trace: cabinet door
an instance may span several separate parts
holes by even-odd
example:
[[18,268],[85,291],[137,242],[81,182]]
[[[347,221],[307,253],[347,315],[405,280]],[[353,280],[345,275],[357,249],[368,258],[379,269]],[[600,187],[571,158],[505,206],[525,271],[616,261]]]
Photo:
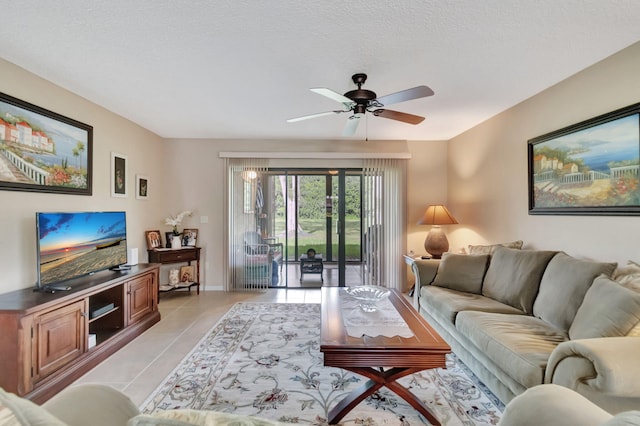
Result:
[[33,380],[37,381],[58,370],[83,354],[86,349],[86,324],[87,320],[86,313],[86,300],[81,300],[35,317],[33,328]]
[[127,304],[128,308],[127,313],[128,324],[134,323],[156,309],[156,305],[155,301],[157,296],[155,289],[154,280],[155,274],[145,274],[126,283],[127,289]]

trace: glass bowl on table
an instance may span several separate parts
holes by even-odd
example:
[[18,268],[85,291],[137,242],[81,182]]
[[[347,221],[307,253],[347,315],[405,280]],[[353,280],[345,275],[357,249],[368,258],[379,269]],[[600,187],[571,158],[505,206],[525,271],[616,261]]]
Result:
[[364,285],[360,286],[348,287],[345,291],[351,296],[359,302],[359,305],[362,311],[367,312],[375,312],[377,309],[377,304],[387,298],[390,294],[390,290],[384,287],[372,285]]

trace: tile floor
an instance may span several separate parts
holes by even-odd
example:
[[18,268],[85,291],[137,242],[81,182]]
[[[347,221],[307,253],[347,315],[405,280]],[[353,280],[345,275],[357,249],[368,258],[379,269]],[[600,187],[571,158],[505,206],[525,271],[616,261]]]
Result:
[[126,393],[136,405],[141,405],[147,397],[179,363],[205,334],[228,310],[234,304],[242,301],[292,303],[321,303],[321,293],[319,289],[269,289],[262,292],[237,292],[203,291],[198,296],[194,292],[178,291],[161,294],[159,308],[162,319],[158,323],[79,379],[74,383],[99,383],[109,385]]

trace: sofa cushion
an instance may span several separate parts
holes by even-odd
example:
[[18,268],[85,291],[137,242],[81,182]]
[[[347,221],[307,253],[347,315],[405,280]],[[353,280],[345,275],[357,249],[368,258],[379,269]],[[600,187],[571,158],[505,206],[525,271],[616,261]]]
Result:
[[497,247],[493,254],[483,282],[482,291],[483,295],[512,306],[527,313],[532,315],[534,299],[538,292],[539,284],[547,264],[556,253],[555,251],[522,250]]
[[29,400],[7,392],[0,388],[0,424],[9,426],[14,425],[18,426],[22,425],[41,426],[65,426],[65,424],[42,407],[37,405]]
[[571,326],[569,332],[571,339],[576,339],[636,335],[640,335],[640,294],[604,276],[596,277],[593,284],[588,290]]
[[489,260],[489,255],[462,255],[458,254],[444,253],[441,260],[433,285],[460,291],[481,294],[482,284]]
[[552,326],[540,319],[531,316],[467,311],[459,313],[456,320],[456,329],[477,347],[479,351],[485,354],[504,370],[511,377],[523,386],[528,388],[543,383],[547,361],[552,351],[561,343],[568,339],[567,333]]
[[605,263],[576,259],[560,251],[549,262],[541,280],[538,293],[533,306],[533,314],[559,328],[568,331],[581,304],[587,291],[592,284],[595,278],[602,274],[610,276],[616,268],[617,263]]
[[525,313],[510,306],[481,295],[432,286],[427,286],[421,288],[421,303],[426,310],[430,312],[437,312],[441,318],[446,318],[449,322],[454,323],[456,316],[459,312],[469,310],[476,311],[505,313],[517,315],[521,315]]
[[516,240],[518,241],[489,245],[468,245],[468,254],[474,255],[479,254],[492,254],[497,247],[501,247],[517,249],[521,249],[523,244],[523,240]]

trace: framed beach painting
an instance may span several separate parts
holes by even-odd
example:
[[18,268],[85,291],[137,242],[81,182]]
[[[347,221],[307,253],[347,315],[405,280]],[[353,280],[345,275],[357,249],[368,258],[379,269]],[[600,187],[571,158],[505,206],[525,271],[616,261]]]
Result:
[[640,103],[638,103],[535,138],[528,141],[528,162],[529,214],[611,215],[640,215],[640,189],[639,185],[640,151]]
[[93,127],[88,125],[0,92],[0,189],[6,190],[55,193],[81,195],[92,195],[92,169]]

